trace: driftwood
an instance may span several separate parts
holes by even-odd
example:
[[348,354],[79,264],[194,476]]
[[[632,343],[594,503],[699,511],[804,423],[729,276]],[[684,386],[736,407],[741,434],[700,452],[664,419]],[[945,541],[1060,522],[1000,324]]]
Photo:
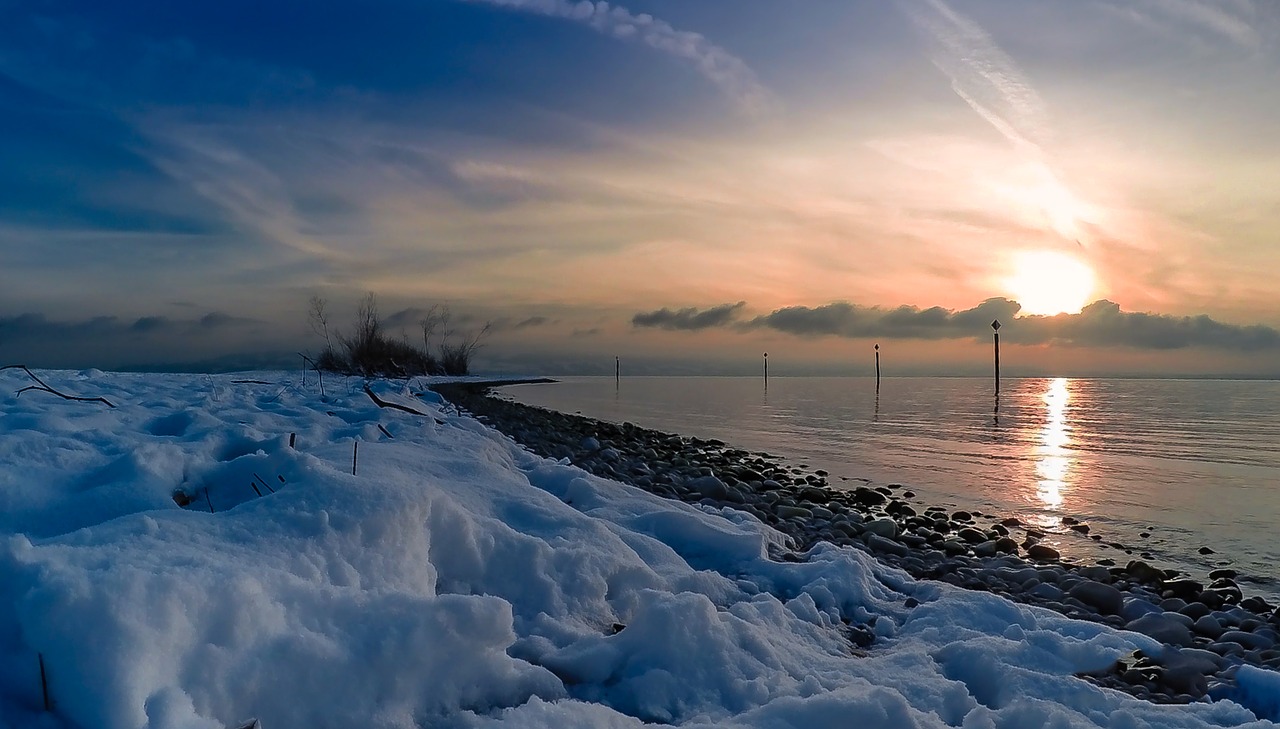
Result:
[[0,371],[12,369],[21,369],[38,385],[32,385],[18,390],[14,396],[20,396],[23,392],[32,391],[43,391],[71,401],[88,402],[99,402],[113,408],[117,407],[114,404],[102,397],[80,397],[65,394],[54,389],[38,377],[25,365],[15,364],[0,367]]
[[[410,407],[396,403],[383,400],[376,395],[370,388],[368,383],[364,383],[363,389],[373,402],[381,408],[389,408],[398,410],[419,416],[433,418],[437,424],[443,425],[444,422],[433,416]],[[392,437],[388,432],[388,437]]]
[[245,379],[241,380],[232,380],[230,384],[248,384],[269,385],[276,384],[274,383],[261,380],[251,379]]

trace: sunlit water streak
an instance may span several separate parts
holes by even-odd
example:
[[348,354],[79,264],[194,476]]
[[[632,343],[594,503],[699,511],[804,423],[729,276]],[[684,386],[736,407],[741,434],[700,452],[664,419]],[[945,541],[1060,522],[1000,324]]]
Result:
[[[991,381],[974,378],[885,378],[877,397],[873,380],[861,378],[771,378],[767,392],[758,378],[635,378],[624,378],[618,388],[612,378],[568,378],[557,384],[506,388],[507,394],[522,402],[689,435],[713,438],[828,470],[837,486],[846,478],[907,485],[927,502],[1015,516],[1051,532],[1049,540],[1069,556],[1092,559],[1109,557],[1122,564],[1146,550],[1160,563],[1201,573],[1227,561],[1249,579],[1248,589],[1280,596],[1275,527],[1280,521],[1280,383],[1268,381],[1026,379],[1004,381],[997,412],[993,412]],[[1093,533],[1134,548],[1131,556],[1063,528],[1064,515],[1090,523]],[[1199,555],[1202,544],[1216,553]]]

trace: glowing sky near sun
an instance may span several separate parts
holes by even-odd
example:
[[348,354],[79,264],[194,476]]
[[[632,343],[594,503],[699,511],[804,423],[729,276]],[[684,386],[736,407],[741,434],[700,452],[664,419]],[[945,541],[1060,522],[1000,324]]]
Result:
[[[1273,102],[1280,63],[1280,7],[1269,0],[892,0],[730,0],[588,3],[559,0],[442,0],[426,3],[99,3],[53,0],[38,7],[14,6],[0,30],[0,122],[9,152],[0,175],[0,342],[35,364],[149,365],[284,356],[309,345],[304,309],[311,294],[327,296],[341,312],[366,291],[378,291],[389,314],[446,302],[465,319],[499,321],[485,355],[496,368],[590,368],[622,352],[692,369],[781,345],[809,364],[832,367],[866,349],[877,329],[857,322],[905,307],[956,313],[1002,297],[1022,304],[1017,316],[1072,314],[1084,324],[1028,324],[1023,362],[1088,362],[1102,370],[1277,373],[1280,302],[1273,281],[1280,264],[1280,113]],[[978,359],[957,318],[952,328],[882,329],[913,362]],[[636,326],[636,314],[733,306],[713,327]],[[1112,334],[1144,326],[1129,343]],[[817,320],[838,309],[849,320]]]

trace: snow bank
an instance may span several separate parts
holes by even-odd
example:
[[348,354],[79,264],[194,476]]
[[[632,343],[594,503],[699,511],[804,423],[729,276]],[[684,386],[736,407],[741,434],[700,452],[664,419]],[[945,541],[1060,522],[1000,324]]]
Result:
[[[47,373],[50,385],[115,401],[117,409],[30,393],[0,400],[0,727],[224,727],[258,717],[265,727],[413,726],[636,727],[648,722],[737,727],[1125,727],[1272,726],[1232,701],[1181,707],[1156,707],[1073,678],[1150,643],[1142,637],[905,576],[856,551],[822,546],[807,563],[776,563],[766,557],[780,535],[743,514],[700,511],[532,455],[433,398],[419,399],[384,382],[376,392],[422,414],[378,408],[356,382],[327,382],[328,398],[280,373],[253,376],[278,385],[235,384],[243,376]],[[1240,674],[1249,707],[1274,713],[1274,673]],[[42,712],[38,654],[44,657],[54,711]],[[22,386],[19,376],[0,372],[0,388]],[[864,651],[852,634],[876,637]]]

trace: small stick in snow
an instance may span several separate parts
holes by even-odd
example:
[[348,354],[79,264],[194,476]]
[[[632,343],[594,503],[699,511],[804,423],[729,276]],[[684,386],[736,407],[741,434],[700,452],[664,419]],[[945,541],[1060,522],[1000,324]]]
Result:
[[215,513],[213,505],[212,505],[208,487],[206,487],[204,491],[205,493],[207,503],[211,514]]
[[72,396],[55,390],[38,377],[25,365],[16,364],[0,367],[0,371],[11,369],[21,369],[33,380],[38,384],[22,388],[16,392],[14,396],[19,396],[24,392],[33,390],[47,392],[71,401],[90,402],[100,402],[112,408],[116,408],[114,404],[102,397],[82,397]]
[[270,385],[275,383],[260,380],[252,379],[245,379],[243,380],[232,380],[230,384],[249,384]]
[[262,497],[262,494],[255,483],[251,481],[250,483],[251,487],[255,492],[258,497]]
[[[253,475],[255,479],[265,487],[272,493],[274,493],[274,489],[261,477],[255,472]],[[282,477],[281,479],[282,483],[283,481]]]
[[48,712],[52,710],[52,702],[49,694],[46,670],[43,654],[38,652],[38,658],[44,711]]
[[296,433],[291,433],[289,439],[289,446],[292,450],[296,448]]
[[358,446],[359,442],[356,440],[353,444],[352,474],[355,477],[357,470]]
[[388,438],[394,439],[394,436],[380,423],[376,425],[380,431]]
[[322,398],[326,398],[323,382],[323,376],[322,371],[318,366],[315,361],[304,354],[299,353],[305,363],[308,363],[317,373],[319,381],[319,387],[321,392]]

